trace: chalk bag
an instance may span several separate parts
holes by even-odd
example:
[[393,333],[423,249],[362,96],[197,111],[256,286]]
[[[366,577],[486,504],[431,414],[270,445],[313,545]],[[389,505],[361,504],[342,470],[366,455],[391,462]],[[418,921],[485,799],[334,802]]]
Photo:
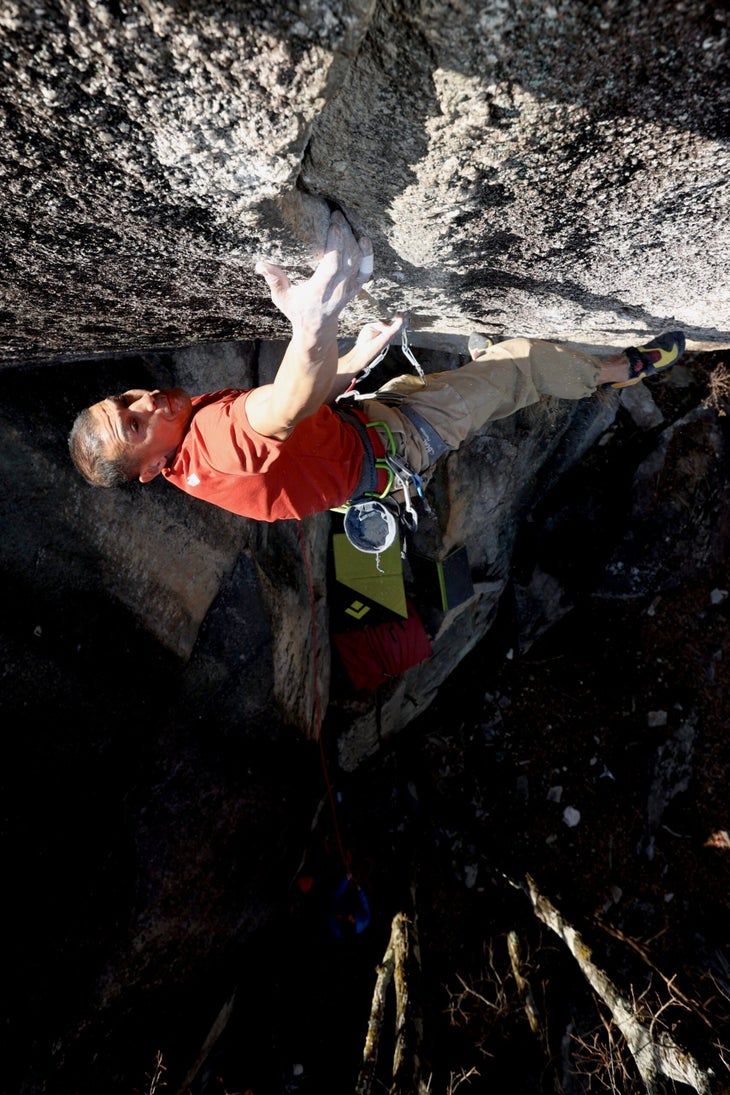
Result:
[[367,500],[349,505],[344,518],[344,531],[350,543],[359,550],[371,554],[380,554],[394,543],[397,533],[397,521],[391,510],[378,500]]

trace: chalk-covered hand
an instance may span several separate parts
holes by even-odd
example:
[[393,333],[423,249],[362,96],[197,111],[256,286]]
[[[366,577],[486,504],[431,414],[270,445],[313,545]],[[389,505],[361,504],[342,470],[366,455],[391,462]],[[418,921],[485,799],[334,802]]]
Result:
[[407,318],[404,313],[397,313],[389,322],[381,321],[373,321],[366,324],[359,332],[351,354],[362,362],[362,368],[376,357],[403,327]]
[[346,219],[338,210],[331,215],[324,253],[315,271],[310,278],[302,282],[292,283],[283,268],[267,261],[259,261],[256,265],[256,272],[264,277],[269,287],[273,303],[290,321],[294,329],[316,330],[331,327],[345,307],[356,295],[373,273],[373,252],[370,240],[366,237],[356,239]]
[[389,322],[381,321],[370,322],[361,328],[355,343],[338,361],[337,371],[327,401],[331,402],[353,386],[358,375],[384,350],[395,334],[403,328],[407,320],[407,315],[399,312]]

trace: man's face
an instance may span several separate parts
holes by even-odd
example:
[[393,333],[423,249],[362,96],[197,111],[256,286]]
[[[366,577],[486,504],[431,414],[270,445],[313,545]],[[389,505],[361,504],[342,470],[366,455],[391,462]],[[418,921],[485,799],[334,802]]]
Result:
[[192,407],[189,395],[180,388],[151,391],[134,389],[117,396],[110,396],[90,408],[107,455],[111,457],[123,452],[131,457],[139,468],[139,477],[145,483],[160,472],[179,445],[190,422]]

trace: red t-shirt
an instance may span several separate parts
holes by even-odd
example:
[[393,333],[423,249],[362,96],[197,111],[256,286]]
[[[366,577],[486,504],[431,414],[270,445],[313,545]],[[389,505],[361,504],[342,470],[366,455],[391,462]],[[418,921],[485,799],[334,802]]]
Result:
[[283,441],[261,435],[251,428],[245,412],[245,404],[249,391],[227,389],[193,398],[193,416],[188,430],[169,467],[161,472],[166,479],[187,493],[240,515],[264,521],[301,517],[342,505],[351,496],[360,478],[363,454],[362,443],[356,430],[327,406],[322,406],[311,416],[298,423],[288,438]]

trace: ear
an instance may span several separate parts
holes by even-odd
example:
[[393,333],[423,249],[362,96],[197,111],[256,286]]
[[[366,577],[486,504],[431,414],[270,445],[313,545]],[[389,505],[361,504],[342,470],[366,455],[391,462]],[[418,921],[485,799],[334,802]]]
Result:
[[139,476],[139,481],[144,484],[149,482],[159,475],[166,464],[166,458],[163,456],[152,461],[141,470]]

